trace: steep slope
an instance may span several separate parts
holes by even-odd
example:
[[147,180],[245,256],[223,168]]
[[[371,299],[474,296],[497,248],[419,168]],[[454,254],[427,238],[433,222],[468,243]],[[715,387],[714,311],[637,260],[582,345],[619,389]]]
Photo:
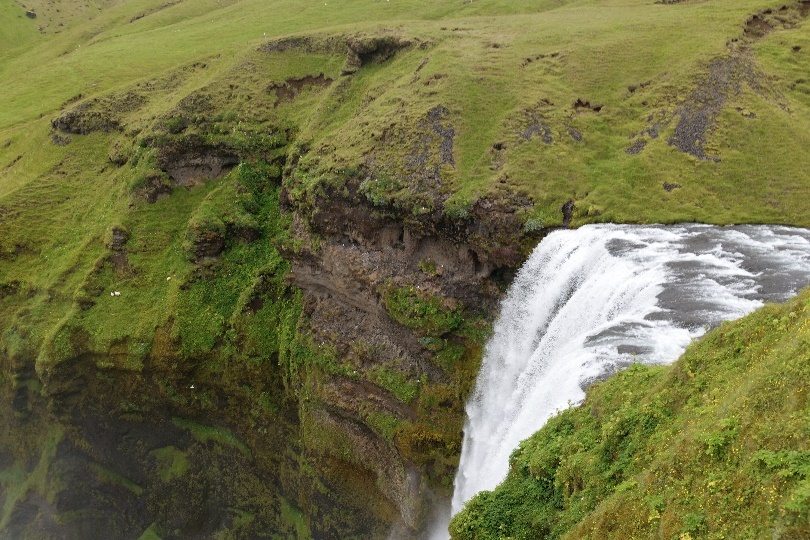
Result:
[[393,524],[407,537],[422,527],[435,499],[448,496],[459,451],[464,401],[501,291],[532,245],[553,227],[599,221],[773,222],[808,226],[810,103],[805,75],[810,66],[807,2],[725,0],[664,5],[648,1],[425,2],[237,0],[134,0],[126,2],[45,3],[33,20],[13,1],[0,5],[0,66],[0,358],[3,412],[0,528],[17,538],[68,531],[78,537],[101,526],[120,536],[259,535],[383,538]]
[[783,305],[770,305],[737,322],[725,324],[696,343],[671,367],[636,366],[590,388],[584,404],[561,413],[514,451],[509,477],[494,491],[474,497],[450,525],[453,538],[806,538],[810,531],[810,428],[807,383],[810,378],[810,291]]

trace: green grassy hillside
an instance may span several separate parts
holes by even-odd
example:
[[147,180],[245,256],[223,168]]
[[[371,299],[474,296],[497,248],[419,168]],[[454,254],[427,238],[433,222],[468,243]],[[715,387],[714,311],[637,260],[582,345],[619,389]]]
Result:
[[739,321],[725,324],[696,343],[671,367],[636,366],[590,388],[583,405],[560,413],[512,454],[509,477],[495,490],[477,495],[451,523],[453,539],[553,538],[589,539],[674,538],[684,539],[757,538],[805,539],[810,533],[810,408],[807,397],[810,378],[810,290],[786,304],[768,306]]
[[[358,166],[359,157],[385,134],[406,138],[410,122],[438,103],[449,109],[455,130],[454,163],[443,170],[442,187],[451,197],[447,207],[461,213],[476,198],[499,188],[524,192],[533,199],[532,223],[553,224],[560,220],[558,207],[569,198],[576,200],[579,220],[660,221],[772,221],[806,224],[807,210],[798,202],[807,197],[805,149],[808,142],[808,86],[802,75],[810,66],[807,27],[801,24],[803,9],[789,1],[790,14],[780,15],[781,2],[757,0],[659,4],[646,0],[619,1],[446,2],[383,2],[358,0],[350,3],[237,1],[163,2],[140,0],[91,9],[83,16],[70,16],[60,34],[45,33],[24,47],[3,51],[0,72],[5,83],[0,119],[0,139],[13,142],[1,154],[6,165],[26,150],[23,134],[39,133],[66,100],[121,89],[195,61],[206,61],[208,69],[190,78],[179,96],[216,76],[244,66],[257,46],[274,37],[313,33],[338,35],[388,33],[421,42],[388,63],[333,88],[301,130],[314,147],[335,148],[313,165],[320,174],[336,167]],[[699,160],[669,144],[684,106],[695,115],[708,114],[707,126],[693,126],[688,137],[702,138]],[[774,8],[773,30],[761,35],[745,31],[746,20],[767,7]],[[3,187],[21,177],[36,178],[36,172],[18,167],[2,171]],[[12,19],[13,32],[28,35],[39,19]],[[732,58],[721,74],[712,74],[712,59]],[[396,118],[399,134],[390,134],[389,119]],[[575,106],[578,101],[601,107],[598,113],[592,108]],[[400,197],[409,196],[407,186],[395,190]],[[718,100],[716,111],[707,106],[706,100]],[[10,1],[3,11],[12,17]],[[396,163],[405,156],[387,156]],[[678,188],[663,190],[664,182]]]

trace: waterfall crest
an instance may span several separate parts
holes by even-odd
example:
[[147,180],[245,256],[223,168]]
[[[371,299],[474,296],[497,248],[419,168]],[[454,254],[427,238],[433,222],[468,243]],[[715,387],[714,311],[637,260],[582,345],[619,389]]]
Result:
[[494,489],[507,475],[510,454],[520,442],[539,429],[556,411],[583,400],[586,386],[632,363],[670,363],[679,357],[691,340],[723,321],[740,317],[769,301],[783,301],[810,282],[810,231],[780,226],[719,227],[700,225],[658,226],[594,225],[551,233],[538,246],[518,274],[505,299],[486,350],[476,386],[468,402],[461,459],[452,502],[453,515],[478,491]]

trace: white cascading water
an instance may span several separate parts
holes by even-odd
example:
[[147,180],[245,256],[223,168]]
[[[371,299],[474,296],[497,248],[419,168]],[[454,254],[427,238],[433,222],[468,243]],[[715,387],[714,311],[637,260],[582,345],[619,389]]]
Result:
[[[521,441],[537,431],[556,411],[582,401],[586,386],[631,363],[666,363],[674,361],[694,338],[723,321],[743,316],[768,301],[782,301],[810,283],[810,231],[780,226],[751,226],[719,227],[700,225],[661,226],[595,225],[553,232],[542,241],[519,272],[504,301],[472,395],[468,403],[462,453],[452,503],[453,515],[478,491],[494,489],[507,475],[509,456]],[[435,528],[432,537],[447,537],[446,520]]]

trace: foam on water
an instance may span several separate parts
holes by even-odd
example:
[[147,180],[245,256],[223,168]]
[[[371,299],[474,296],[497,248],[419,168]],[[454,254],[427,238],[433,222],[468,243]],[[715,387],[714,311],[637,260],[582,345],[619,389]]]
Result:
[[[780,226],[717,227],[700,225],[654,226],[595,225],[551,233],[541,242],[519,272],[506,297],[486,350],[476,385],[468,403],[462,453],[452,503],[453,515],[478,491],[494,489],[507,475],[509,456],[521,441],[536,431],[558,410],[582,401],[587,385],[633,362],[664,363],[673,362],[693,339],[724,320],[741,317],[768,301],[782,301],[810,282],[810,231]],[[447,538],[446,522],[438,524],[434,536]]]

